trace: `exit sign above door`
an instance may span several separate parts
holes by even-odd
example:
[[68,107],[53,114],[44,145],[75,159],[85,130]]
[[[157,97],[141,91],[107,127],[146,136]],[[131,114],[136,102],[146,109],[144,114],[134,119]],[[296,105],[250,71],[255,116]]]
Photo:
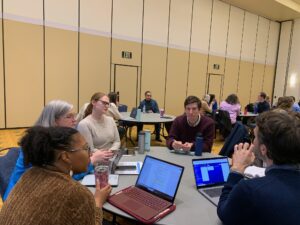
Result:
[[132,52],[124,51],[122,51],[122,58],[131,59],[132,57]]

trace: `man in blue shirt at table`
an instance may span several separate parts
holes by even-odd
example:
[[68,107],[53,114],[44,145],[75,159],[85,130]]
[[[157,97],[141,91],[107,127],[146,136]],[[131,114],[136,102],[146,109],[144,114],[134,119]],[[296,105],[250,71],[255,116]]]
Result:
[[[300,218],[300,123],[299,114],[283,112],[270,111],[262,113],[256,120],[257,125],[254,131],[255,137],[253,144],[250,147],[248,143],[241,143],[235,146],[232,162],[231,172],[223,189],[219,202],[217,212],[219,217],[225,224],[252,225],[264,225],[268,224],[277,225],[290,225],[299,224]],[[244,179],[244,174],[245,168],[251,164],[256,156],[261,159],[268,165],[265,172],[265,177],[249,179],[249,180]]]
[[[159,113],[159,108],[157,103],[153,98],[152,100],[152,95],[150,91],[146,91],[145,94],[145,98],[144,100],[140,102],[140,104],[138,108],[144,113]],[[161,142],[162,142],[160,138],[160,131],[161,127],[160,123],[156,123],[155,125],[156,141]],[[143,128],[143,126],[142,124],[138,124],[137,126],[138,130],[138,134]]]

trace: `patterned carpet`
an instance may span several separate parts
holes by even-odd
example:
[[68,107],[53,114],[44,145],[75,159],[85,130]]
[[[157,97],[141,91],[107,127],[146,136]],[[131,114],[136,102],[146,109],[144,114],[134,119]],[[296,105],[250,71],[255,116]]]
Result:
[[[22,136],[25,130],[26,129],[8,129],[4,130],[0,130],[0,148],[11,147],[18,146],[18,142],[19,140]],[[218,154],[224,143],[224,141],[220,139],[217,134],[217,138],[214,140],[214,144],[212,149],[212,153],[214,154]],[[158,142],[154,140],[154,136],[152,134],[151,146],[165,146],[166,144],[165,140],[162,137],[162,142]],[[122,225],[129,225],[132,224],[128,221],[121,218],[117,218],[118,223]],[[113,216],[109,213],[104,213],[104,218],[111,221]],[[136,129],[134,128],[133,127],[132,134],[133,139],[137,138],[136,137]],[[150,126],[145,126],[145,129],[150,129],[151,131],[154,130],[154,127],[149,125]],[[128,140],[127,147],[132,147],[132,145]],[[2,200],[0,196],[0,211],[2,206]],[[6,153],[5,151],[0,153],[0,156]]]

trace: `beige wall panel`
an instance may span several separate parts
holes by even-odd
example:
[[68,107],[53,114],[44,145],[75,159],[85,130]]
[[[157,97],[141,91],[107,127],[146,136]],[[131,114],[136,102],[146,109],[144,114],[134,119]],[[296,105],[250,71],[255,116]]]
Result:
[[245,61],[253,62],[254,58],[255,50],[255,44],[256,40],[257,28],[258,16],[248,12],[246,12],[245,15],[244,25],[243,36],[242,45],[241,58],[244,62]]
[[145,91],[150,90],[152,93],[153,97],[158,103],[159,107],[164,107],[165,84],[166,61],[167,53],[167,49],[161,47],[150,45],[143,45],[143,57],[141,85],[141,99],[143,99]]
[[[210,55],[209,58],[208,73],[219,74],[224,74],[224,68],[225,58],[223,57],[216,56]],[[219,69],[214,69],[214,64],[215,64],[219,65]]]
[[[2,44],[0,44],[0,128],[5,128],[5,113],[4,96],[4,85],[3,68],[3,48]],[[0,19],[0,43],[3,43],[2,42],[2,19]]]
[[213,6],[213,11],[211,28],[210,49],[210,51],[209,49],[211,55],[215,55],[223,57],[225,56],[227,37],[228,24],[229,14],[229,5],[218,0],[215,0]]
[[228,35],[227,45],[226,56],[228,58],[238,59],[240,58],[241,50],[242,37],[243,27],[244,15],[244,11],[238,8],[231,6],[230,13],[230,17]]
[[78,1],[72,0],[62,0],[64,1],[58,0],[45,0],[45,16],[46,24],[51,24],[57,26],[65,25],[73,27],[74,28],[71,29],[75,29],[74,26],[75,26],[77,30],[78,22]]
[[[274,82],[275,68],[275,66],[266,66],[265,70],[265,74],[263,86],[263,91],[267,93],[266,94],[270,96],[271,100],[273,99],[271,98],[275,96],[272,96]],[[278,97],[280,97],[279,95]]]
[[238,82],[239,68],[239,60],[229,59],[226,60],[226,61],[223,88],[222,98],[220,99],[220,103],[221,101],[226,99],[228,95],[235,93],[237,93]]
[[249,103],[250,95],[251,81],[252,73],[253,63],[252,63],[241,61],[240,64],[239,77],[238,90],[237,94],[240,100],[242,107],[243,107]]
[[46,27],[45,36],[45,55],[46,75],[45,73],[46,81],[46,103],[54,99],[61,99],[69,102],[73,104],[75,110],[77,110],[78,92],[78,45],[78,41],[77,32],[62,30],[54,28],[50,28]]
[[169,43],[170,47],[182,48],[188,50],[190,45],[190,32],[191,24],[192,4],[192,0],[184,0],[186,1],[178,0],[173,0],[171,5],[170,14],[169,38]]
[[270,21],[262,17],[259,17],[258,25],[257,36],[255,51],[255,63],[265,64],[266,58],[266,54],[268,41],[268,37],[269,31]]
[[143,1],[137,0],[114,0],[113,3],[113,17],[112,21],[113,23],[112,27],[113,37],[116,38],[123,38],[131,40],[140,42],[142,38],[142,21],[143,5]]
[[168,69],[166,89],[166,100],[165,105],[166,113],[177,115],[182,114],[184,109],[183,108],[183,103],[186,96],[187,76],[188,57],[189,53],[188,52],[174,49],[169,49],[168,60],[168,66],[167,64]]
[[197,53],[191,53],[190,58],[190,64],[188,82],[188,86],[187,95],[195,95],[201,98],[205,93],[205,89],[207,72],[207,64],[208,56],[203,54]]
[[191,44],[191,48],[193,51],[197,51],[204,54],[208,54],[208,50],[210,34],[211,16],[212,4],[212,0],[194,0],[193,16],[192,31]]
[[[141,64],[141,43],[128,41],[124,40],[116,39],[112,39],[112,63],[115,64],[120,64],[131,65],[140,66]],[[132,58],[130,59],[122,58],[122,51],[125,51],[132,52]]]
[[167,45],[168,30],[169,8],[169,0],[147,0],[145,1],[144,12],[144,18],[143,39],[144,43],[151,44],[157,44],[166,47]]
[[44,103],[43,74],[43,28],[39,26],[11,21],[4,21],[5,47],[5,59],[6,81],[6,110],[7,126],[8,128],[17,127],[27,127],[33,125],[40,113]]
[[96,92],[101,92],[108,93],[110,85],[110,38],[91,35],[82,33],[80,36],[80,49],[79,84],[79,107],[81,107],[84,103],[89,102],[91,96]]
[[[265,66],[262,64],[254,64],[253,73],[251,88],[250,101],[251,102],[255,102],[257,99],[258,93],[265,90],[261,89],[263,88],[264,70]],[[269,93],[268,94],[269,96]]]
[[4,6],[4,12],[7,14],[11,14],[24,17],[31,18],[43,21],[43,1],[39,0],[25,0],[27,1],[21,0],[6,0]]
[[[279,97],[284,95],[284,89],[286,73],[287,66],[289,53],[289,47],[291,39],[292,24],[291,20],[286,22],[283,22],[281,25],[279,49],[278,50],[278,59],[276,67],[276,72],[274,88],[274,97]],[[273,100],[276,101],[278,100]]]
[[266,64],[271,65],[276,65],[276,61],[278,49],[279,34],[280,28],[280,24],[276,22],[271,21],[270,24],[269,36],[268,41],[267,53],[267,57]]
[[105,34],[109,34],[110,36],[111,30],[111,16],[112,0],[90,0],[88,1],[80,1],[80,27],[84,29],[88,29],[100,32],[102,32]]
[[216,99],[218,102],[221,97],[222,84],[223,80],[223,75],[215,75],[211,74],[210,76],[209,74],[208,89],[207,93],[211,94],[215,94]]

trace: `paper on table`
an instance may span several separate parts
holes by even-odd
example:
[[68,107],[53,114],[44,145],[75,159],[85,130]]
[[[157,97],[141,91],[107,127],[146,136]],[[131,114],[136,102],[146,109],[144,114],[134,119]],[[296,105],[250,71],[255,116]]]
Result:
[[245,176],[251,178],[257,177],[261,177],[265,176],[265,168],[254,166],[250,166],[246,168],[244,172]]
[[[87,186],[95,186],[95,175],[93,174],[87,174],[89,175],[84,176],[83,180],[81,182],[82,185]],[[111,185],[114,185],[115,184],[114,180],[112,176],[114,175],[110,174],[109,177],[109,181],[107,182]]]
[[139,174],[143,164],[141,161],[137,161],[139,162],[119,162],[115,171],[115,174],[124,175],[135,175]]

